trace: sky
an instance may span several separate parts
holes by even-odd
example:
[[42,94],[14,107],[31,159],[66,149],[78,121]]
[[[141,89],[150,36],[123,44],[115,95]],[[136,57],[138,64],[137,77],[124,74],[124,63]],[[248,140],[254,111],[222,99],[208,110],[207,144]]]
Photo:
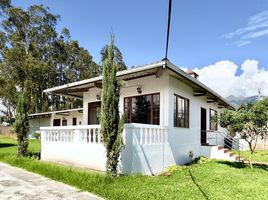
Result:
[[[268,95],[268,0],[204,0],[200,1],[194,0],[173,0],[170,36],[170,43],[168,57],[171,62],[184,69],[193,69],[199,73],[199,79],[224,97],[231,95],[238,96],[249,96],[256,95],[259,87],[264,95]],[[100,63],[100,49],[109,42],[109,33],[114,31],[116,44],[120,49],[128,67],[146,64],[160,60],[164,57],[165,49],[168,0],[137,0],[133,1],[119,0],[47,0],[12,0],[13,5],[25,8],[33,4],[42,4],[49,7],[52,13],[58,14],[62,17],[57,26],[58,31],[65,27],[69,29],[73,39],[78,40],[80,45],[88,50],[96,62]]]

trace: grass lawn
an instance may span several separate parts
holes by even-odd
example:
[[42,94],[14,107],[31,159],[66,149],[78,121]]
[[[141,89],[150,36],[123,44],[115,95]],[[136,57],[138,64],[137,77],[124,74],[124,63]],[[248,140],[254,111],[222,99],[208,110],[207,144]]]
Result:
[[[154,177],[138,175],[123,176],[113,179],[103,174],[95,172],[53,164],[29,158],[17,158],[15,154],[16,152],[15,139],[0,138],[0,161],[31,171],[74,186],[82,190],[91,192],[108,199],[152,199],[156,200],[161,199],[222,199],[268,199],[268,167],[256,167],[252,170],[247,166],[237,163],[211,160],[203,163],[195,164],[189,167],[178,167],[169,177],[161,176]],[[39,141],[31,139],[30,146],[30,151],[39,151]]]
[[[268,151],[262,150],[256,150],[253,155],[251,159],[252,162],[267,162],[268,164]],[[245,158],[246,160],[248,159],[250,155],[250,151],[241,151],[240,153],[241,157]]]

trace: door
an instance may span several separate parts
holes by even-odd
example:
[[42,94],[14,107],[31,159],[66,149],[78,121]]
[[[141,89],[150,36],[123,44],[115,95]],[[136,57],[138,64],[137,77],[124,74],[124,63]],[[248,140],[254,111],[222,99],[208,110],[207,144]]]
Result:
[[97,124],[99,124],[100,121],[99,121],[101,105],[101,102],[94,102],[92,103],[88,103],[88,125]]
[[72,125],[75,126],[77,125],[77,118],[73,118],[72,121]]
[[67,121],[68,120],[64,119],[62,121],[62,126],[67,126]]
[[201,144],[206,144],[207,142],[207,136],[206,132],[207,128],[207,122],[206,124],[207,120],[207,114],[206,109],[202,108],[201,109]]

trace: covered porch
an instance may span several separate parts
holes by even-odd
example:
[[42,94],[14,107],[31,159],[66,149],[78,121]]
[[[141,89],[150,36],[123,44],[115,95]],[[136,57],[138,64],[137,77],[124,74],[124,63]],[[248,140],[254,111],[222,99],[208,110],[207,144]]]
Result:
[[[103,171],[105,171],[106,157],[105,148],[101,141],[100,130],[100,125],[83,125],[79,126],[51,127],[41,127],[41,159],[49,161],[56,162]],[[130,123],[132,124],[125,124],[123,135],[123,139],[124,147],[122,151],[119,166],[119,171],[124,174],[128,174],[137,172],[147,174],[154,174],[163,171],[167,164],[167,158],[164,157],[169,154],[168,133],[168,129],[165,127],[156,125],[140,124]]]

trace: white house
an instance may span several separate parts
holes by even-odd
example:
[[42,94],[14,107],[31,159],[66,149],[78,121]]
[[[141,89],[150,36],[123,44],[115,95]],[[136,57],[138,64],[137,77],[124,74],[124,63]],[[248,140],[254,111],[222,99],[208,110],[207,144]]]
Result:
[[75,108],[77,109],[72,109],[56,111],[46,112],[39,113],[29,114],[29,123],[30,129],[29,133],[30,135],[38,131],[40,131],[40,127],[55,126],[72,126],[81,125],[83,120],[83,108]]
[[[192,157],[198,157],[202,155],[214,158],[229,159],[236,160],[228,154],[228,156],[216,146],[211,145],[223,144],[223,136],[214,131],[225,132],[217,123],[215,118],[222,108],[226,108],[233,109],[232,105],[218,94],[200,82],[194,72],[188,74],[168,61],[161,61],[155,63],[123,71],[117,72],[117,77],[125,81],[125,86],[121,89],[120,102],[119,108],[121,113],[125,113],[127,117],[124,132],[124,148],[121,155],[120,170],[123,174],[138,173],[149,174],[153,174],[161,172],[168,166],[174,164],[183,164],[191,161]],[[51,161],[68,163],[74,165],[100,170],[105,170],[105,150],[100,138],[99,111],[100,113],[102,82],[102,76],[72,83],[44,90],[47,94],[68,96],[83,99],[83,118],[82,125],[78,126],[50,127],[41,127],[42,134],[41,139],[41,159]]]

